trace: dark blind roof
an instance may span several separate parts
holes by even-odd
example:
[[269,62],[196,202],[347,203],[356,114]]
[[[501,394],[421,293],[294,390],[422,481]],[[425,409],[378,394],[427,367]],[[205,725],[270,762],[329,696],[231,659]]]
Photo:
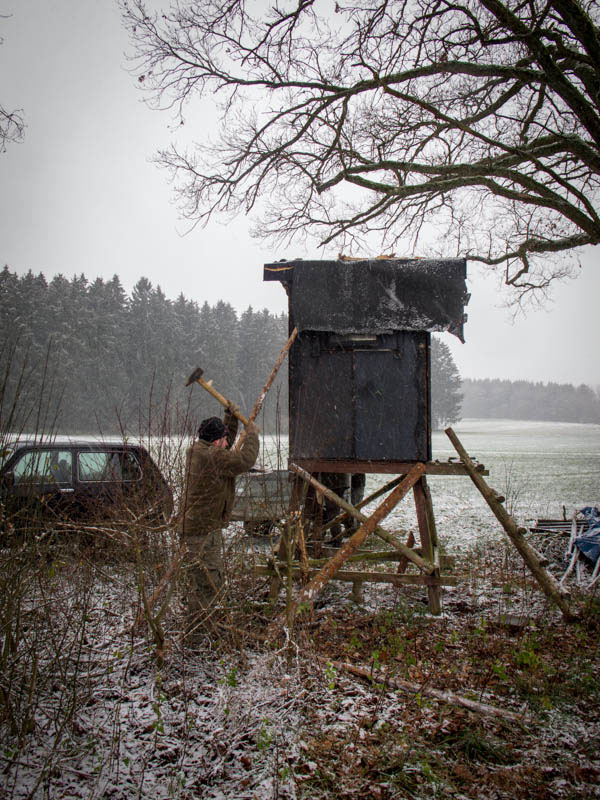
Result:
[[299,331],[306,330],[330,331],[341,334],[364,333],[379,334],[396,330],[449,331],[463,341],[464,308],[469,298],[466,287],[466,259],[375,259],[355,261],[288,261],[265,265],[264,280],[281,280],[291,285],[290,308],[295,324]]

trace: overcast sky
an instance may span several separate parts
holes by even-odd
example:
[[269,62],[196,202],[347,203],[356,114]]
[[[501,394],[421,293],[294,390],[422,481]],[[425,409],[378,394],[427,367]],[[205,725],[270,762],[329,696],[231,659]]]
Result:
[[[262,282],[262,264],[279,258],[324,257],[321,251],[290,247],[278,252],[249,238],[249,220],[215,222],[186,234],[187,225],[179,220],[166,175],[151,162],[153,153],[173,140],[170,114],[147,109],[134,77],[128,73],[125,54],[129,46],[115,2],[105,0],[0,0],[0,14],[11,16],[0,20],[0,102],[6,109],[22,108],[27,126],[23,144],[10,144],[0,159],[0,263],[21,275],[30,269],[47,275],[84,273],[89,280],[118,274],[127,292],[144,275],[173,299],[181,293],[199,303],[225,300],[241,311],[249,305],[277,312],[286,309],[286,297],[280,285]],[[589,249],[584,255],[582,274],[574,281],[556,286],[551,305],[514,321],[502,307],[503,295],[494,281],[471,274],[466,345],[447,337],[462,376],[600,384],[599,330],[600,249]],[[203,135],[216,117],[208,101],[189,115],[186,133]]]

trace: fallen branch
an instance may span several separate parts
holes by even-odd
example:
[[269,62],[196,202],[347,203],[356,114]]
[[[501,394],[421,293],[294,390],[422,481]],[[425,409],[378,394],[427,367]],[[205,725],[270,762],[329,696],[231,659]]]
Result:
[[[475,701],[453,692],[440,690],[383,675],[366,668],[357,666],[344,662],[334,661],[330,663],[337,669],[346,671],[370,682],[376,682],[407,693],[430,697],[436,700],[465,708],[472,712],[484,715],[503,719],[523,725],[527,719],[522,715],[499,707]],[[324,658],[318,657],[321,662],[328,662]]]

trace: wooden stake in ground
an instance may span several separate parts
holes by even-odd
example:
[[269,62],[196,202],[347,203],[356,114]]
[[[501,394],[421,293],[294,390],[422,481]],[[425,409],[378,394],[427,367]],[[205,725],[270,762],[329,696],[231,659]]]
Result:
[[[301,591],[291,607],[275,621],[274,626],[285,624],[287,620],[294,618],[301,603],[313,601],[328,582],[348,559],[374,530],[380,521],[388,515],[425,472],[426,467],[424,463],[417,463],[409,473],[375,511],[347,541],[311,581]],[[304,471],[292,464],[290,468],[299,474]]]
[[[397,572],[399,574],[405,573],[408,566],[408,560],[406,556],[402,555],[398,563]],[[411,549],[414,548],[415,542],[414,532],[410,531],[407,539],[406,546]]]
[[567,600],[555,578],[543,568],[536,553],[524,537],[525,529],[518,527],[513,519],[497,499],[495,493],[476,470],[474,465],[452,428],[447,428],[446,432],[467,470],[473,482],[480,492],[501,524],[543,591],[550,600],[558,606],[567,621],[573,621],[577,618],[571,611]]
[[[423,475],[413,488],[414,497],[423,556],[435,565],[435,570],[432,574],[432,578],[440,578],[438,541],[432,502],[425,475]],[[441,596],[439,583],[432,581],[428,586],[428,603],[430,612],[435,615],[441,615]]]

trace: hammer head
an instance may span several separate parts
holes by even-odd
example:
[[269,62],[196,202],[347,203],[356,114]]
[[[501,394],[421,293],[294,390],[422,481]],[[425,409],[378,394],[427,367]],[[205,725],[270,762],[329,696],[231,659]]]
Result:
[[197,367],[191,374],[188,378],[186,384],[188,386],[197,381],[202,377],[203,373],[203,368]]

